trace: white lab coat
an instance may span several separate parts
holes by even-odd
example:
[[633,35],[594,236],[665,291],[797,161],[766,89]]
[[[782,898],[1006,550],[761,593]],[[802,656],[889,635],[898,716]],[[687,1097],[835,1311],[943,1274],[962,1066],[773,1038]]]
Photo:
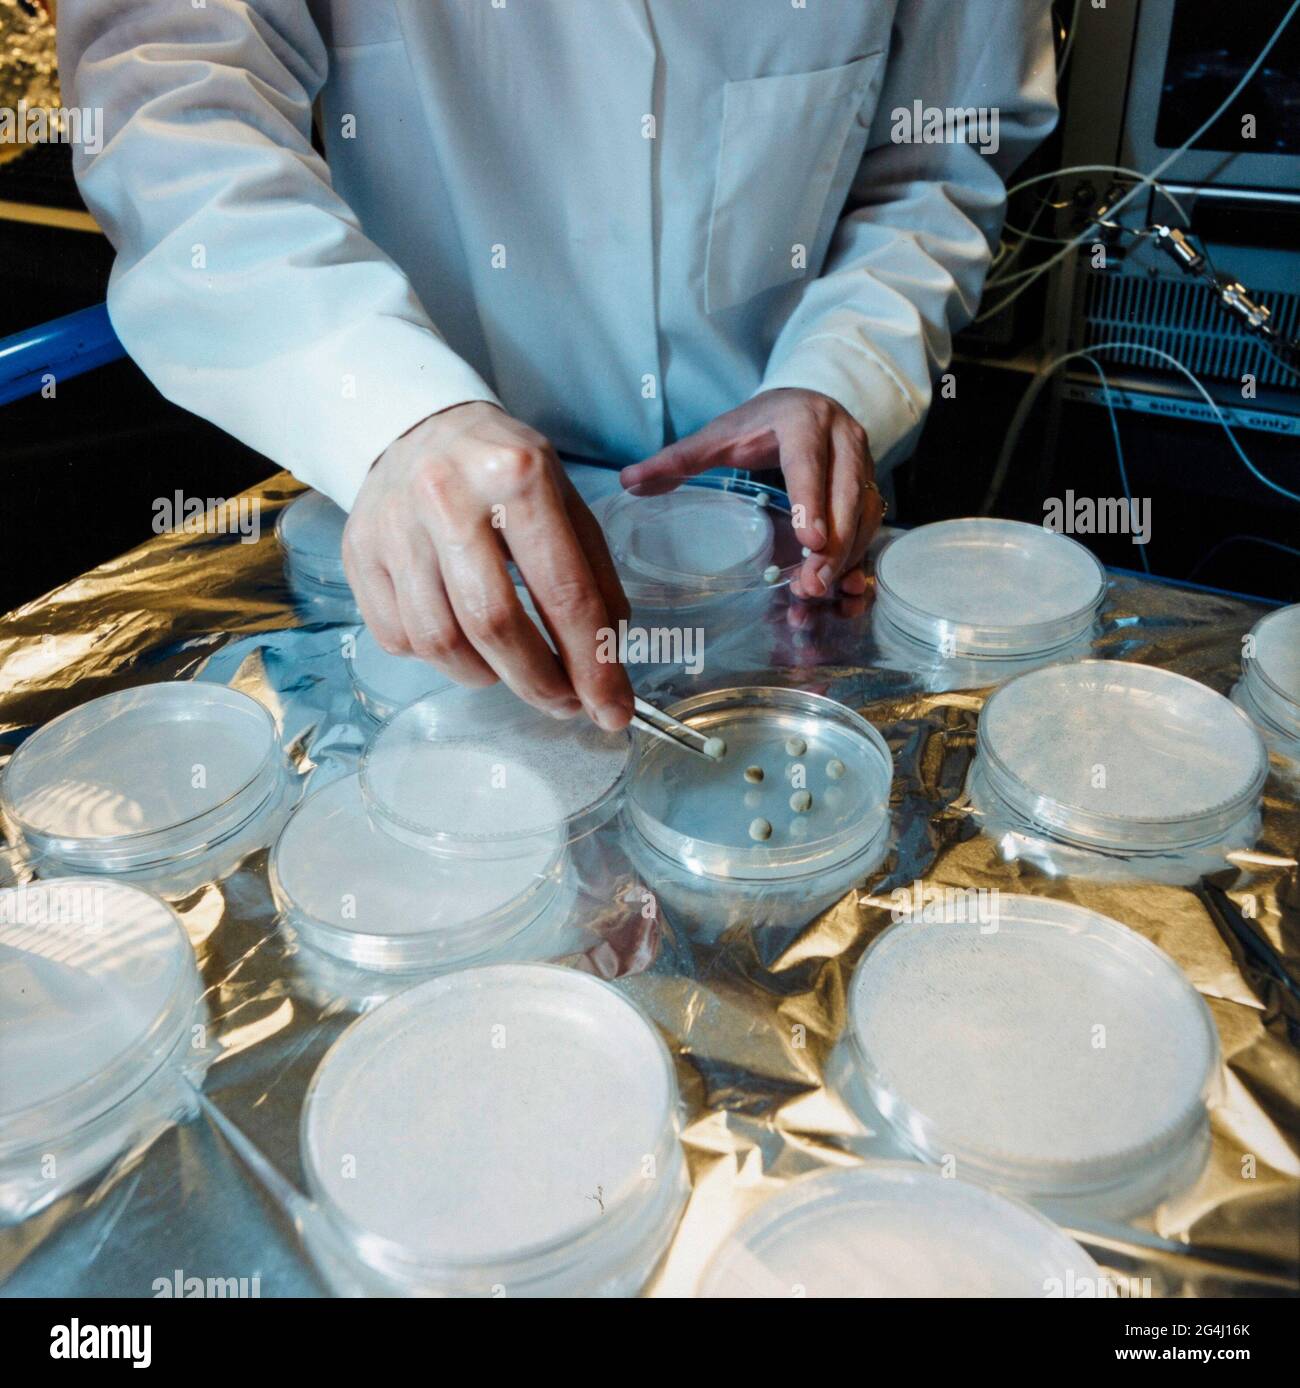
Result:
[[[566,451],[625,464],[648,455],[765,388],[799,385],[837,398],[862,424],[886,467],[909,449],[956,330],[973,315],[1004,209],[1003,177],[1052,126],[1056,104],[1047,0],[203,0],[62,0],[58,36],[66,104],[104,108],[103,150],[76,158],[82,194],[118,251],[109,294],[109,315],[128,350],[165,396],[209,419],[349,508],[371,464],[393,439],[431,412],[471,399],[495,399]],[[984,154],[972,143],[895,143],[896,110],[923,106],[997,108],[1000,149]],[[329,167],[310,144],[314,107]]]

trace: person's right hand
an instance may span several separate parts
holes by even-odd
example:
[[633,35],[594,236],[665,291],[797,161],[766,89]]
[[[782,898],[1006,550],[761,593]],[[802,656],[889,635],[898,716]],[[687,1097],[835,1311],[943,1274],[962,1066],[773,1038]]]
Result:
[[[343,536],[343,564],[366,623],[385,651],[421,657],[461,684],[484,687],[500,679],[525,701],[559,718],[572,717],[583,709],[606,731],[624,728],[632,714],[632,691],[622,665],[598,660],[599,632],[629,617],[629,610],[598,524],[572,485],[547,439],[487,402],[469,402],[428,417],[393,443],[374,464],[351,511]],[[518,600],[506,562],[513,559],[556,645],[558,660]]]

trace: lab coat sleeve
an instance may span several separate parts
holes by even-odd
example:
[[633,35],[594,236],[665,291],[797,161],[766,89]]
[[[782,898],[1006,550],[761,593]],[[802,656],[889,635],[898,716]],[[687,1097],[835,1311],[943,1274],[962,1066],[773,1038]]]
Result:
[[311,146],[312,103],[327,74],[327,51],[303,0],[207,0],[201,7],[155,0],[64,0],[59,13],[59,55],[66,104],[102,108],[104,138],[99,152],[78,151],[76,173],[85,200],[118,252],[107,297],[111,321],[129,353],[166,397],[213,422],[349,509],[373,461],[396,438],[429,414],[468,400],[496,400],[489,386],[440,337],[401,270],[362,233],[356,216],[332,189],[329,170]]
[[[933,380],[950,363],[953,333],[972,321],[1005,215],[1005,178],[1050,131],[1056,119],[1055,62],[1047,0],[900,0],[883,86],[865,153],[820,274],[809,282],[773,346],[760,390],[795,386],[818,391],[840,402],[867,431],[878,469],[886,471],[910,452],[930,404]],[[930,108],[988,108],[998,115],[998,149],[985,155],[975,143],[906,143],[893,140],[897,110],[913,112],[917,101]]]

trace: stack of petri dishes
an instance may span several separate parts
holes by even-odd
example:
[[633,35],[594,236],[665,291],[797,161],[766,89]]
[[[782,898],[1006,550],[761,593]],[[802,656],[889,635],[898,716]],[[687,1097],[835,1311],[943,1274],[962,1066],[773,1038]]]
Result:
[[435,972],[490,960],[555,958],[572,948],[576,880],[569,849],[573,841],[597,829],[615,813],[631,769],[634,745],[630,733],[605,734],[584,719],[560,723],[526,705],[501,684],[480,691],[451,686],[405,705],[376,730],[364,751],[359,773],[338,779],[305,799],[285,826],[270,857],[270,877],[282,919],[315,951],[366,970],[389,973]]
[[944,672],[945,663],[953,664],[945,679],[962,679],[971,684],[998,682],[1034,665],[1088,653],[1105,592],[1105,569],[1087,549],[1068,537],[1030,524],[996,519],[959,519],[926,525],[900,535],[886,545],[876,563],[876,600],[873,612],[873,632],[886,664],[910,670]]
[[1300,749],[1300,604],[1270,612],[1252,629],[1248,649],[1254,653],[1242,662],[1243,675],[1233,692],[1233,698],[1269,739],[1284,746],[1294,756]]
[[1219,1064],[1217,1035],[1207,1007],[1171,959],[1135,932],[1090,910],[1045,899],[1001,894],[978,920],[962,909],[905,918],[881,933],[864,955],[849,987],[847,1041],[850,1062],[844,1097],[869,1121],[879,1114],[907,1147],[929,1162],[955,1161],[957,1177],[1024,1197],[1045,1208],[1123,1218],[1150,1208],[1197,1177],[1208,1152],[1207,1101],[1213,1097]]
[[312,1237],[344,1274],[339,1282],[390,1295],[629,1296],[645,1283],[672,1237],[687,1191],[675,1078],[670,1055],[652,1024],[618,989],[584,973],[546,965],[507,964],[459,970],[409,989],[353,1024],[327,1053],[308,1091],[301,1127],[303,1167],[322,1218]]
[[130,886],[97,878],[58,878],[0,891],[0,1010],[5,1038],[4,1082],[0,1086],[0,1220],[21,1220],[81,1183],[190,1105],[182,1076],[198,1070],[201,1058],[191,1048],[190,1028],[200,1014],[201,986],[190,943],[178,918],[163,902]]
[[101,696],[58,717],[34,732],[13,755],[0,786],[0,807],[18,832],[42,875],[68,871],[121,874],[178,885],[218,873],[272,836],[275,816],[287,794],[289,779],[274,720],[258,701],[223,686],[199,682],[146,685]]
[[[734,688],[691,697],[667,710],[676,718],[727,744],[727,755],[715,764],[656,741],[645,744],[627,800],[624,831],[630,858],[682,927],[702,938],[711,938],[736,924],[793,925],[806,923],[872,872],[886,856],[890,838],[891,753],[878,732],[858,714],[823,696],[788,689]],[[801,793],[809,798],[803,809],[793,807]]]
[[744,479],[701,476],[662,496],[640,496],[624,491],[598,502],[592,509],[601,525],[636,622],[641,625],[700,626],[707,640],[716,642],[742,631],[768,608],[772,592],[787,585],[801,564],[802,551],[794,530],[789,498],[783,492]]
[[1026,833],[1090,851],[1125,858],[1168,856],[1214,846],[1248,844],[1257,833],[1260,793],[1267,775],[1267,753],[1249,719],[1230,701],[1191,679],[1155,667],[1112,661],[1083,661],[1030,671],[997,689],[986,703],[979,724],[971,798],[993,823],[1007,822]]
[[1100,1295],[1101,1272],[1082,1248],[1034,1210],[986,1190],[908,1163],[881,1164],[820,1172],[800,1178],[759,1206],[731,1235],[715,1255],[701,1279],[699,1294],[707,1298],[792,1298],[1005,1297],[1032,1298]]
[[563,931],[571,915],[574,895],[566,870],[565,841],[561,834],[535,836],[518,853],[488,865],[478,858],[428,851],[389,833],[369,811],[356,774],[338,779],[309,796],[290,818],[275,845],[269,867],[272,889],[283,919],[315,950],[361,968],[381,972],[420,972],[461,966],[486,956],[546,959],[562,952]]
[[322,609],[322,615],[331,619],[346,620],[344,614],[355,614],[355,601],[344,569],[341,545],[347,514],[327,497],[315,491],[307,491],[285,506],[277,518],[275,532],[283,554],[286,579],[296,596]]

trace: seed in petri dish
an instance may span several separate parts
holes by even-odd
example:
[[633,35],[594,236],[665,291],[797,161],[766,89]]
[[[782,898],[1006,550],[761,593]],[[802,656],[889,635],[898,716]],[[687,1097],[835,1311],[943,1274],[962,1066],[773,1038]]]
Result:
[[756,784],[762,782],[764,778],[764,772],[762,768],[756,765],[751,765],[745,769],[744,776],[747,782]]
[[769,498],[767,494],[760,492],[755,497],[755,504],[763,509],[769,505]]
[[721,759],[726,753],[727,745],[724,739],[715,736],[707,738],[702,749],[706,755],[715,760]]
[[785,745],[785,749],[788,755],[795,757],[801,756],[807,751],[807,746],[806,742],[803,738],[795,736],[786,740]]
[[827,764],[826,769],[826,773],[829,779],[834,780],[839,780],[843,778],[846,773],[846,768],[843,762],[838,759],[831,759]]
[[800,790],[794,792],[790,797],[789,802],[790,808],[797,813],[805,813],[812,808],[812,797],[810,792],[806,790]]
[[781,571],[778,565],[768,565],[763,572],[763,578],[765,582],[770,585],[774,585],[781,579]]
[[770,838],[773,831],[771,823],[763,818],[755,818],[749,826],[749,836],[756,841],[764,841]]

